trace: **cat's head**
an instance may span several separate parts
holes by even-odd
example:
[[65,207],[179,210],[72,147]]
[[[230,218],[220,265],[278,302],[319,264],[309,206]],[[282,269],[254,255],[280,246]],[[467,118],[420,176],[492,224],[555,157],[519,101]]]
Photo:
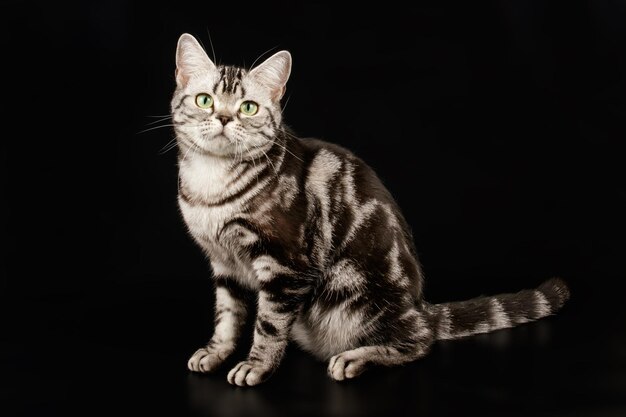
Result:
[[275,134],[281,123],[281,113],[280,100],[284,94],[291,67],[291,55],[286,51],[278,52],[249,71],[238,67],[215,65],[195,38],[188,34],[183,34],[179,39],[176,54],[176,88],[171,105],[172,116],[179,143],[186,147],[225,157],[234,157],[254,153],[259,150],[268,149],[272,146]]

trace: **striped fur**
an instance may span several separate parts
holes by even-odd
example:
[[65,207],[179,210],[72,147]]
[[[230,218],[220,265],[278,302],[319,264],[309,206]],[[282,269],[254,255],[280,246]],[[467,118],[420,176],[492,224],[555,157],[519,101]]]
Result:
[[[177,86],[171,106],[179,150],[179,205],[190,234],[210,259],[216,289],[215,330],[210,342],[191,356],[188,367],[195,372],[212,372],[233,352],[245,320],[250,316],[245,301],[252,293],[257,301],[253,342],[248,358],[229,371],[228,382],[241,386],[258,384],[270,376],[279,364],[289,341],[294,341],[320,359],[328,361],[328,373],[335,381],[355,377],[371,365],[397,365],[423,357],[436,339],[452,339],[510,327],[554,314],[570,296],[564,282],[558,279],[549,280],[536,289],[466,301],[432,305],[423,300],[422,287],[424,279],[409,228],[396,203],[370,167],[346,149],[314,139],[298,139],[283,125],[280,104],[291,67],[290,54],[280,51],[252,70],[214,65],[192,36],[182,35],[177,50]],[[258,103],[258,113],[247,116],[238,110],[244,99]],[[210,94],[215,103],[209,108],[201,108],[194,103],[199,93]]]

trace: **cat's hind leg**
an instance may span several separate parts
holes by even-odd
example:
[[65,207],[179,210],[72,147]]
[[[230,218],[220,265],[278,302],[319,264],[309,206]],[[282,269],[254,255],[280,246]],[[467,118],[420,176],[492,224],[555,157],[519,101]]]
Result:
[[367,345],[342,352],[330,358],[328,366],[328,373],[331,378],[337,381],[354,378],[358,376],[371,366],[396,366],[411,362],[425,355],[434,340],[433,334],[422,314],[414,309],[404,314],[400,321],[410,321],[414,323],[406,332],[406,337],[399,341],[389,340],[389,343]]

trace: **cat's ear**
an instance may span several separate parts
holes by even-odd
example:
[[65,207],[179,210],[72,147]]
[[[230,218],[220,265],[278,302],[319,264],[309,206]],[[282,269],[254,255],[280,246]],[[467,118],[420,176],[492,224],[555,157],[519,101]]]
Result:
[[270,89],[273,101],[279,101],[282,97],[285,91],[287,82],[291,71],[292,61],[290,53],[287,50],[278,52],[250,71],[250,75],[256,79],[260,83]]
[[192,35],[186,33],[181,35],[178,41],[176,53],[176,81],[179,87],[185,86],[192,74],[205,71],[213,71],[216,69],[215,65],[210,59],[200,44]]

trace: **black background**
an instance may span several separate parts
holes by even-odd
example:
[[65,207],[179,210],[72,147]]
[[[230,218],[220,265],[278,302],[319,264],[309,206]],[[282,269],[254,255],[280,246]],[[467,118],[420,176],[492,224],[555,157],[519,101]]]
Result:
[[[102,2],[1,2],[2,90],[2,285],[2,406],[12,415],[120,414],[126,411],[168,415],[474,415],[624,415],[626,411],[626,343],[623,304],[626,195],[623,149],[626,115],[626,5],[623,1],[551,2],[540,1],[462,2],[435,1],[404,6],[390,2],[348,7],[335,3],[265,2],[146,2],[117,0]],[[533,287],[549,276],[560,275],[572,286],[573,298],[560,315],[535,324],[456,342],[438,343],[427,358],[401,368],[374,370],[356,381],[340,385],[325,377],[325,365],[292,347],[278,373],[264,385],[253,389],[233,389],[225,380],[226,369],[209,377],[188,374],[186,358],[210,336],[212,303],[209,266],[186,233],[176,205],[176,153],[161,151],[173,137],[169,127],[139,133],[167,112],[174,85],[174,55],[177,38],[184,31],[194,35],[225,64],[249,65],[266,50],[290,49],[294,62],[284,119],[299,135],[319,137],[348,147],[373,166],[400,204],[412,228],[426,275],[426,299],[437,302]]]

